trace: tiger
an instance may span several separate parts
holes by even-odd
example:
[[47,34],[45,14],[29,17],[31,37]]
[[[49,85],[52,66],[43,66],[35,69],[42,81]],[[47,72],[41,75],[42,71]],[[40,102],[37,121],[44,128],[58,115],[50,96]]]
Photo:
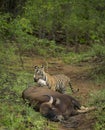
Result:
[[66,92],[66,86],[69,85],[71,89],[72,92],[75,93],[79,91],[79,90],[78,88],[75,92],[73,88],[69,77],[63,74],[51,75],[49,73],[45,72],[44,67],[45,66],[38,67],[40,66],[34,66],[35,71],[34,74],[34,82],[39,83],[37,84],[41,87],[47,86],[50,90],[51,89],[55,91],[57,91],[63,94]]

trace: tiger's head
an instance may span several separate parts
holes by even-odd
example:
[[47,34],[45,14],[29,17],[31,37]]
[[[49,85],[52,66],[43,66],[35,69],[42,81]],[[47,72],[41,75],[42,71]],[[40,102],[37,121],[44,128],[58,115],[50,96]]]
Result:
[[44,70],[44,66],[38,67],[40,66],[34,66],[34,82],[36,82],[41,85],[46,85],[46,74]]

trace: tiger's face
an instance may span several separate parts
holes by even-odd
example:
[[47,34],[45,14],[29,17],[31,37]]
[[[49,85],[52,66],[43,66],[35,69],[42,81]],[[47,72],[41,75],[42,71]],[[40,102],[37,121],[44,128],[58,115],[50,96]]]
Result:
[[45,72],[44,71],[44,67],[43,66],[41,67],[36,66],[33,68],[35,68],[34,72],[35,70],[34,75],[34,81],[39,83],[43,81],[43,84],[46,79]]

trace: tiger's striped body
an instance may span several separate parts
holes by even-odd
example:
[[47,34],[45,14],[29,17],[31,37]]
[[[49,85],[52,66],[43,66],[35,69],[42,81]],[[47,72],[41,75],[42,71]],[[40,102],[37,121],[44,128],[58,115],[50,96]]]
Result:
[[47,82],[46,82],[48,87],[53,90],[57,91],[61,93],[64,93],[66,90],[66,86],[68,86],[70,82],[70,80],[67,76],[63,74],[55,75],[52,76],[46,73],[47,78]]
[[38,83],[40,87],[41,86],[46,86],[50,89],[55,90],[53,91],[57,91],[61,93],[65,93],[67,85],[68,86],[69,85],[73,93],[74,91],[71,84],[70,79],[70,78],[63,74],[53,75],[51,75],[45,72],[43,67],[38,67],[36,66],[35,68],[34,81]]

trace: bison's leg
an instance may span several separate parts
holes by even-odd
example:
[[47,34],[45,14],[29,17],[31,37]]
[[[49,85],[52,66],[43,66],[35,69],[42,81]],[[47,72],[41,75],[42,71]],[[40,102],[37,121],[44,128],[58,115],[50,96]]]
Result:
[[94,107],[87,107],[81,106],[80,110],[77,110],[78,113],[86,113],[97,109],[97,108],[93,106]]

